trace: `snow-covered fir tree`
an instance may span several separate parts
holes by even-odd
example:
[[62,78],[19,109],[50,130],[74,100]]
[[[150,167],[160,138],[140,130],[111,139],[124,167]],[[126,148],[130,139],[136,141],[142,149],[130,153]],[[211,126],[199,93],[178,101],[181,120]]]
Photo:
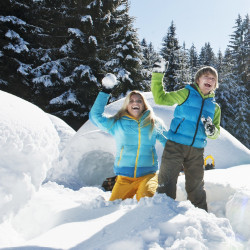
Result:
[[178,64],[179,66],[175,73],[176,75],[176,83],[175,90],[185,87],[186,84],[190,84],[191,82],[191,72],[189,62],[189,56],[188,51],[186,48],[185,43],[183,43],[183,46],[179,49]]
[[50,100],[50,108],[52,112],[61,117],[74,128],[77,129],[88,119],[88,114],[91,107],[98,92],[98,88],[103,74],[101,70],[103,67],[104,63],[101,58],[103,48],[105,47],[105,35],[108,31],[109,15],[110,12],[107,6],[100,0],[94,1],[76,1],[74,7],[70,9],[72,11],[67,13],[67,17],[70,17],[70,21],[67,27],[67,36],[64,41],[65,43],[61,46],[60,50],[64,55],[68,62],[67,67],[67,73],[62,80],[62,84],[65,88],[60,88],[61,93]]
[[141,40],[141,42],[141,47],[143,55],[142,61],[142,65],[143,69],[142,70],[145,82],[146,80],[149,87],[151,83],[151,75],[154,63],[159,60],[160,56],[159,55],[155,50],[151,41],[148,45],[145,38]]
[[225,54],[221,63],[218,71],[219,83],[219,87],[216,91],[216,100],[219,104],[221,108],[221,126],[229,131],[232,131],[233,127],[234,115],[234,104],[236,100],[234,92],[234,83],[232,75],[232,69],[233,67],[231,54],[228,48],[227,48],[225,52]]
[[175,90],[175,87],[177,83],[176,75],[176,71],[179,70],[179,62],[180,48],[178,40],[176,36],[176,27],[173,21],[172,21],[167,33],[165,37],[164,35],[161,51],[160,49],[160,54],[165,60],[169,62],[168,69],[165,75],[165,81],[164,79],[165,84],[165,88],[168,92],[169,91]]
[[134,18],[129,16],[128,12],[130,7],[127,0],[121,0],[117,2],[116,10],[112,14],[113,19],[111,23],[113,32],[110,36],[110,42],[111,56],[107,61],[105,65],[105,70],[109,72],[113,72],[117,77],[119,84],[113,92],[113,100],[125,96],[128,91],[136,89],[144,91],[149,90],[149,87],[144,79],[143,73],[142,60],[142,53],[139,40],[136,31],[133,26]]
[[191,82],[194,82],[195,75],[198,69],[198,54],[196,48],[194,44],[192,44],[191,48],[189,50],[189,64],[190,70]]
[[23,1],[18,1],[2,0],[0,3],[0,68],[1,72],[0,81],[0,89],[21,97],[32,102],[33,91],[32,90],[32,83],[30,80],[30,72],[35,59],[33,52],[36,46],[37,36],[43,32],[41,28],[33,23],[34,17],[28,15],[32,10],[32,1],[27,0]]
[[249,18],[248,14],[243,21],[240,14],[236,20],[236,24],[234,27],[234,31],[229,42],[229,47],[232,59],[233,64],[232,71],[232,78],[234,82],[234,93],[236,98],[236,102],[234,104],[234,120],[231,133],[248,147],[250,146],[249,141],[249,106],[249,62],[250,54],[249,31]]
[[199,56],[199,65],[200,67],[205,66],[210,66],[215,67],[216,64],[216,60],[215,55],[211,46],[209,42],[207,43],[205,43],[205,44],[201,49]]

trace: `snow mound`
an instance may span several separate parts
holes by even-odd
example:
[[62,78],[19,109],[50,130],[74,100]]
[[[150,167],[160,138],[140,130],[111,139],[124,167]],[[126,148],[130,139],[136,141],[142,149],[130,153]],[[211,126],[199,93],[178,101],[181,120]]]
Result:
[[[88,120],[76,133],[67,145],[62,155],[60,163],[60,167],[57,168],[53,177],[57,182],[73,189],[78,189],[83,186],[90,186],[101,185],[105,178],[114,175],[113,171],[113,167],[115,151],[115,141],[110,135],[100,130]],[[204,156],[211,155],[215,158],[215,168],[222,169],[244,164],[250,164],[250,150],[248,149],[227,131],[221,128],[221,133],[218,139],[214,140],[208,139],[208,143],[205,149]],[[149,103],[153,108],[157,116],[158,116],[164,121],[168,128],[173,117],[174,109],[176,107],[171,107],[156,105],[151,92],[143,93]],[[106,107],[105,112],[112,115],[118,111],[124,102],[124,98],[112,103]],[[160,143],[156,143],[156,148],[160,164],[163,149]]]
[[62,152],[66,146],[66,145],[71,138],[75,135],[76,131],[72,128],[66,123],[61,119],[53,115],[49,114],[48,115],[56,130],[60,139],[59,147],[59,151]]
[[[26,247],[31,246],[47,247],[51,248],[68,249],[72,248],[78,249],[163,249],[228,249],[233,246],[236,250],[239,245],[236,241],[234,233],[228,219],[224,218],[218,218],[213,214],[209,214],[202,210],[194,207],[189,201],[176,202],[170,198],[161,194],[157,194],[151,198],[142,198],[139,203],[135,199],[119,200],[113,202],[109,202],[104,199],[105,193],[101,193],[101,189],[86,187],[74,192],[66,189],[59,189],[54,186],[52,190],[50,182],[43,187],[44,194],[49,191],[53,193],[58,192],[58,197],[63,195],[65,199],[64,203],[59,202],[60,206],[52,212],[50,218],[44,217],[47,223],[38,218],[44,226],[50,225],[43,234],[39,234],[36,238],[32,233],[25,236],[28,241],[21,245]],[[21,218],[28,217],[23,211]],[[73,199],[76,201],[74,205]]]
[[[250,169],[250,165],[246,164],[225,169],[217,169],[206,171],[204,176],[206,193],[207,195],[208,211],[213,213],[218,217],[226,217],[230,222],[237,236],[240,240],[247,241],[250,237],[250,231],[246,229],[250,228],[250,188],[249,181]],[[177,191],[177,199],[175,200],[181,201],[186,200],[187,195],[185,189],[185,176],[183,175],[179,177]]]
[[52,163],[58,156],[58,148],[59,138],[57,133],[47,114],[43,112],[40,108],[20,98],[2,91],[0,91],[0,179],[0,222],[6,218],[11,214],[19,210],[31,197],[35,190],[39,188],[45,178],[47,170],[52,167]]

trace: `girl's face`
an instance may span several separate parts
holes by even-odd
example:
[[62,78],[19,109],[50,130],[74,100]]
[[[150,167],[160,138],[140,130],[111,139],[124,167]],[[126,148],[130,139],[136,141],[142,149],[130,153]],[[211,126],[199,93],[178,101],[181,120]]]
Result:
[[197,83],[202,93],[205,95],[209,94],[209,93],[215,89],[216,81],[216,77],[210,73],[207,73],[203,75],[199,78]]
[[132,116],[137,119],[141,116],[145,109],[145,107],[143,99],[142,99],[141,95],[137,94],[132,94],[130,97],[129,103],[127,107],[128,113]]

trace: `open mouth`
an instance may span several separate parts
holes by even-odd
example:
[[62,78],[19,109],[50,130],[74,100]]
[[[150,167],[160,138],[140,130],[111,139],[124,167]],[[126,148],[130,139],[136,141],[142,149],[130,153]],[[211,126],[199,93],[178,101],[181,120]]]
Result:
[[210,88],[211,86],[211,84],[207,83],[205,83],[205,87]]
[[135,106],[136,107],[132,107],[133,110],[139,110],[139,107]]

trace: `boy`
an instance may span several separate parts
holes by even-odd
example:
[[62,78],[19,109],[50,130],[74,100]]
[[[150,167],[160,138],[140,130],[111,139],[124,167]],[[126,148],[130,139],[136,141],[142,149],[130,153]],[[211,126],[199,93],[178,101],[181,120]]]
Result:
[[201,208],[207,211],[206,193],[204,189],[204,171],[203,166],[204,160],[203,155],[206,144],[206,137],[212,139],[216,139],[220,132],[220,115],[221,113],[219,105],[215,102],[214,95],[214,91],[218,86],[218,76],[217,72],[213,67],[205,66],[196,72],[195,83],[177,91],[165,92],[162,83],[165,69],[154,67],[152,75],[151,89],[153,94],[154,100],[156,104],[171,106],[177,104],[171,124],[167,136],[168,140],[163,151],[162,160],[159,175],[159,182],[158,193],[164,193],[175,200],[176,196],[176,187],[178,176],[181,170],[184,169],[185,176],[187,197],[195,207]]

